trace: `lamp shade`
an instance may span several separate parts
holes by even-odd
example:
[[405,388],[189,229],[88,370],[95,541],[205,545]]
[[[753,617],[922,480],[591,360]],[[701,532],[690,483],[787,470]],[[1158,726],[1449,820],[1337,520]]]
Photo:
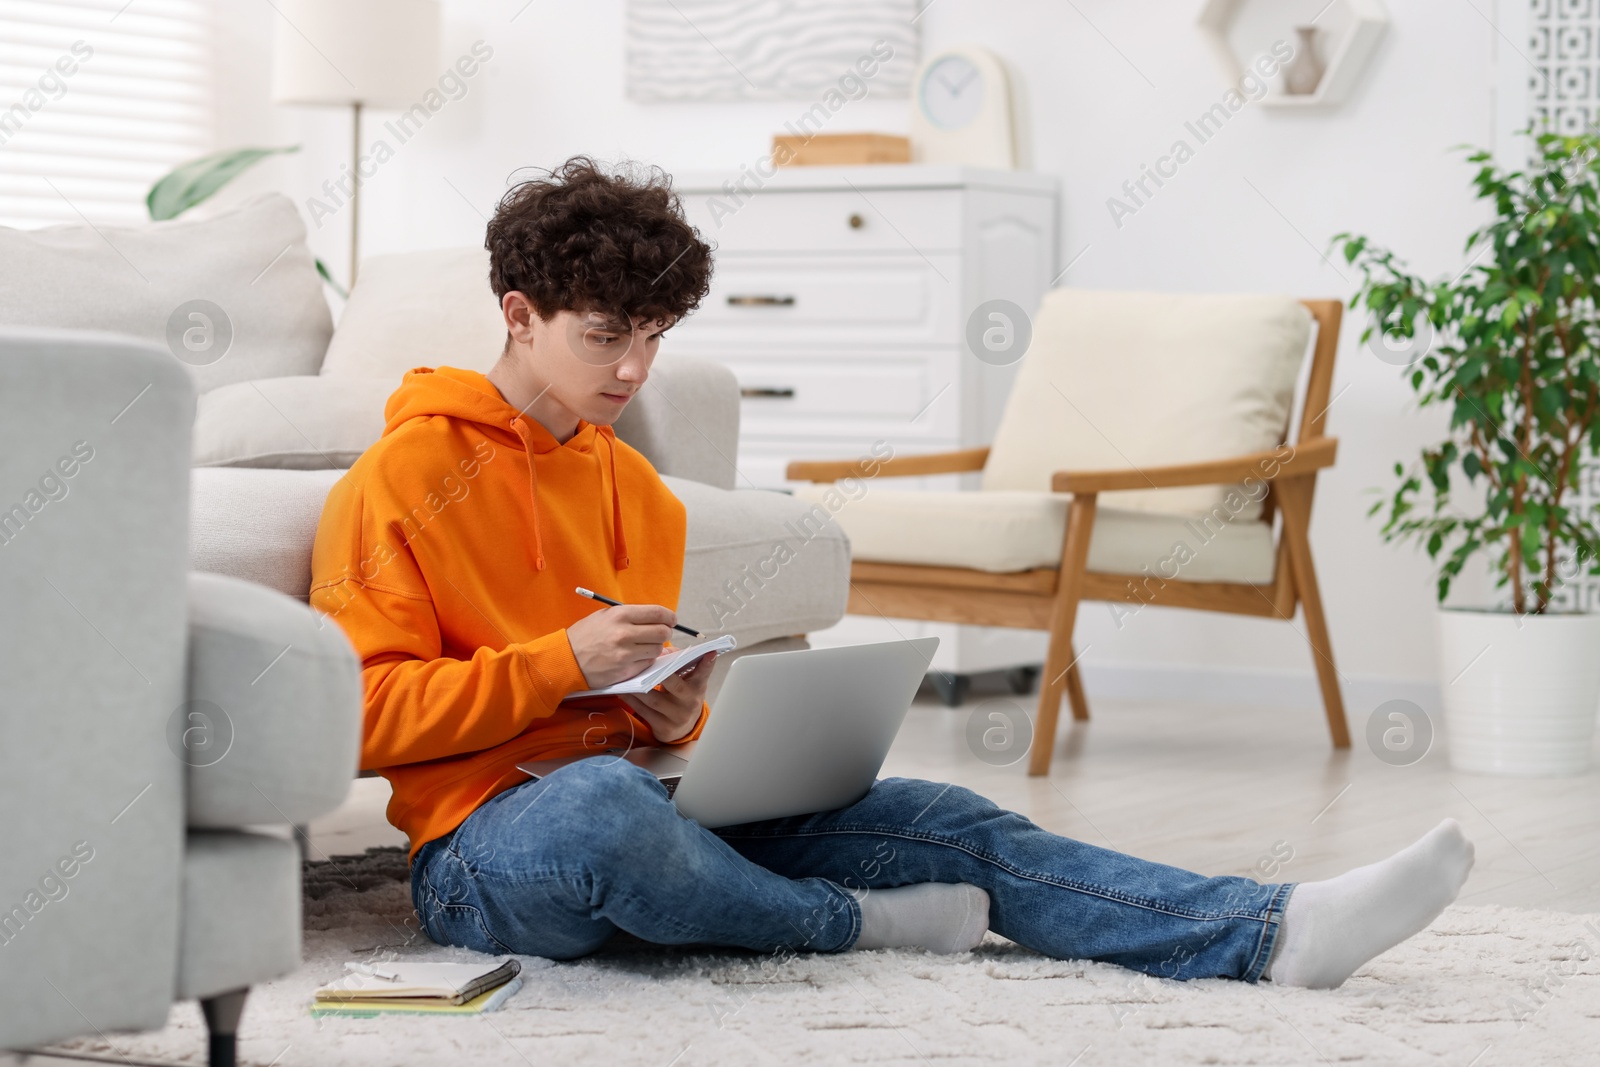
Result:
[[273,99],[275,103],[349,105],[402,109],[413,105],[440,76],[440,10],[437,0],[278,0],[273,67]]

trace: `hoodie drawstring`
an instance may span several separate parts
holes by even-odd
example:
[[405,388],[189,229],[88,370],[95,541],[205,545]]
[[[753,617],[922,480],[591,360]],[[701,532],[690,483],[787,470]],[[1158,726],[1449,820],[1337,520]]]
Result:
[[607,439],[610,464],[610,475],[612,494],[614,553],[614,565],[617,570],[628,569],[629,560],[622,520],[620,496],[616,468],[616,446],[614,430],[610,426],[601,428],[599,432]]
[[[622,520],[620,495],[616,470],[616,445],[614,431],[609,427],[597,427],[598,433],[607,440],[611,487],[614,553],[614,566],[616,570],[628,569],[630,563]],[[511,427],[523,441],[527,451],[530,471],[530,493],[532,506],[535,570],[542,571],[546,567],[542,546],[536,453],[528,434],[524,433],[525,425],[520,417],[511,421]]]
[[545,570],[545,562],[542,552],[542,538],[540,530],[540,515],[537,472],[533,445],[524,432],[524,425],[521,418],[511,420],[511,427],[523,441],[528,457],[530,472],[530,494],[532,505],[533,534],[536,572]]

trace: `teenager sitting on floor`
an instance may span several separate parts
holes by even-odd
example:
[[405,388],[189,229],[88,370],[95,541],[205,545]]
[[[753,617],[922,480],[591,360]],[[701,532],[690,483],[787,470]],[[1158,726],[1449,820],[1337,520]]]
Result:
[[[388,818],[410,838],[413,901],[432,940],[484,951],[571,959],[598,950],[619,928],[650,942],[825,951],[899,946],[958,953],[975,947],[988,929],[1049,956],[1107,961],[1168,978],[1226,977],[1312,987],[1336,987],[1368,960],[1426,927],[1456,896],[1473,862],[1473,848],[1452,819],[1385,861],[1324,881],[1285,885],[1195,874],[1052,834],[961,786],[888,778],[847,809],[710,830],[679,816],[654,775],[617,758],[584,759],[533,782],[515,764],[630,745],[678,745],[697,737],[705,721],[709,657],[650,693],[563,704],[567,694],[620,681],[642,670],[671,638],[686,546],[684,509],[641,455],[615,438],[611,425],[646,381],[662,335],[706,296],[713,258],[660,173],[610,172],[581,157],[507,192],[487,229],[491,279],[508,330],[503,355],[487,375],[445,366],[411,370],[387,403],[385,433],[329,494],[316,540],[311,603],[341,624],[362,659],[365,689],[363,762],[394,785]],[[583,585],[626,605],[601,608],[573,592]]]

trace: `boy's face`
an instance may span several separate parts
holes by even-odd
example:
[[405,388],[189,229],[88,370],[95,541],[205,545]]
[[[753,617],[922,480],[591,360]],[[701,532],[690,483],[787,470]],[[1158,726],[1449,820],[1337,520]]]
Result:
[[542,421],[547,414],[559,421],[581,419],[595,425],[611,425],[646,381],[662,336],[673,323],[669,320],[648,321],[635,316],[630,322],[600,311],[562,310],[545,322],[519,292],[507,293],[502,304],[516,357],[510,362],[527,395],[540,397],[529,412]]

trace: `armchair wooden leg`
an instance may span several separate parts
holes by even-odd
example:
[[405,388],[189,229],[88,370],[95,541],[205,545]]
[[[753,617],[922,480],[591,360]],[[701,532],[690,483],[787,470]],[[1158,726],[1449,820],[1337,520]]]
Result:
[[249,989],[240,989],[201,999],[200,1003],[206,1021],[209,1034],[209,1067],[235,1067],[237,1029]]
[[1040,697],[1029,764],[1029,774],[1035,776],[1047,775],[1052,761],[1063,688],[1069,693],[1075,719],[1088,719],[1088,708],[1082,689],[1072,638],[1096,511],[1097,497],[1093,494],[1074,495],[1069,508],[1051,623],[1051,637],[1044,671],[1040,680]]
[[1072,708],[1074,720],[1088,720],[1088,712],[1074,662],[1075,652],[1071,642],[1072,620],[1068,620],[1068,631],[1060,638],[1065,652],[1057,654],[1058,633],[1053,633],[1044,673],[1041,677],[1035,732],[1029,759],[1029,774],[1034,776],[1047,775],[1051,763],[1058,725],[1060,705],[1065,690]]
[[1072,711],[1074,720],[1086,722],[1089,718],[1089,710],[1082,684],[1080,668],[1077,662],[1077,655],[1075,647],[1069,645],[1069,653],[1072,657],[1071,664],[1067,669],[1065,681],[1068,703]]
[[1306,625],[1333,746],[1337,749],[1350,748],[1350,737],[1330,640],[1311,554],[1308,535],[1312,482],[1312,476],[1284,478],[1278,484],[1280,506],[1284,521],[1283,529],[1296,589],[1304,611]]

